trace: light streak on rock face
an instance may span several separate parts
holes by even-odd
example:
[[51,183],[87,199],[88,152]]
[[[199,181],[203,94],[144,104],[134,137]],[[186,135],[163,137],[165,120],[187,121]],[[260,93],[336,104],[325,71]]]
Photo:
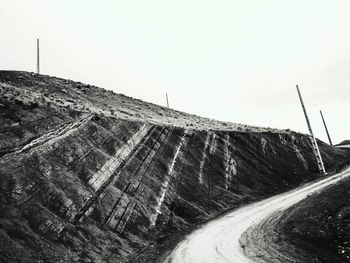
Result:
[[139,144],[142,139],[147,133],[150,128],[151,127],[147,125],[143,125],[131,138],[129,138],[127,142],[117,151],[115,155],[108,160],[101,168],[101,169],[90,178],[89,183],[94,190],[98,190],[104,182],[106,182],[108,179],[114,172],[121,163],[121,162],[125,160],[132,150]]
[[232,177],[237,175],[237,163],[232,156],[231,157],[232,152],[230,152],[230,139],[229,134],[226,134],[225,139],[225,148],[224,146],[225,152],[225,156],[224,154],[226,166],[225,167],[225,189],[227,190],[229,189],[230,181],[231,183],[233,179],[234,178]]
[[161,213],[161,208],[165,198],[165,196],[168,190],[169,184],[170,181],[173,176],[174,167],[178,156],[182,147],[182,146],[186,144],[186,139],[188,134],[189,134],[188,130],[186,130],[177,148],[173,159],[169,169],[168,175],[167,175],[165,180],[162,185],[161,195],[159,199],[155,211],[156,209],[156,213],[153,216],[151,220],[151,226],[155,226],[156,221],[158,217]]
[[212,143],[211,143],[209,152],[212,156],[215,152],[216,148],[216,142],[217,144],[216,137],[217,136],[214,132],[212,135]]
[[225,148],[224,146],[225,152],[225,156],[224,154],[226,166],[225,169],[225,189],[228,189],[228,187],[230,179],[229,169],[230,165],[230,153],[229,148],[230,144],[229,140],[229,136],[230,135],[226,134],[225,139]]
[[202,184],[203,184],[203,171],[206,158],[206,154],[208,146],[209,146],[210,136],[211,135],[209,132],[206,138],[205,144],[202,157],[200,164],[199,175],[199,183]]
[[294,147],[297,156],[300,160],[302,163],[305,169],[309,169],[309,166],[301,152],[300,149],[295,146],[295,149]]
[[264,155],[265,153],[266,155],[266,147],[268,142],[267,141],[265,138],[261,138],[261,143]]

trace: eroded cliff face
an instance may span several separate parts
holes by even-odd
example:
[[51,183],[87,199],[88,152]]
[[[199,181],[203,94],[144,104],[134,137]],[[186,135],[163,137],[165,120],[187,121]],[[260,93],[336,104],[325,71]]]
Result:
[[[280,131],[214,121],[160,107],[79,83],[29,73],[1,71],[0,76],[0,139],[0,262],[7,262],[148,262],[183,235],[200,224],[231,208],[278,193],[319,176],[308,136],[288,131]],[[349,161],[349,151],[334,148],[320,142],[320,146],[327,170],[331,171],[339,168]]]

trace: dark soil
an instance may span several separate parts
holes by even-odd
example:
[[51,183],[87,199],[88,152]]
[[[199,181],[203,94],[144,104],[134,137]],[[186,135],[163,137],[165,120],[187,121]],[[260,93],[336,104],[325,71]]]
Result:
[[304,200],[288,210],[282,218],[278,227],[288,241],[294,246],[303,251],[314,259],[314,262],[330,262],[334,263],[341,262],[350,262],[350,179],[348,178],[335,185],[329,187],[320,193],[317,193]]

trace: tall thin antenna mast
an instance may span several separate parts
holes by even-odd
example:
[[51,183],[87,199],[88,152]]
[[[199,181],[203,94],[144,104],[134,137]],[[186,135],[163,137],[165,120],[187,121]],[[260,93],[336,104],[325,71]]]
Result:
[[169,106],[168,95],[166,91],[166,98],[167,106],[169,109]]
[[317,162],[319,170],[321,174],[325,175],[326,173],[322,159],[317,143],[317,142],[314,136],[309,119],[307,114],[303,100],[299,89],[298,85],[296,85],[297,90],[301,104],[304,114],[307,124],[311,138],[313,149]]
[[40,50],[39,43],[39,39],[37,39],[37,74],[40,74]]
[[325,121],[321,110],[320,109],[320,114],[325,128],[328,138],[330,146],[331,145],[333,145],[329,134],[327,126]]

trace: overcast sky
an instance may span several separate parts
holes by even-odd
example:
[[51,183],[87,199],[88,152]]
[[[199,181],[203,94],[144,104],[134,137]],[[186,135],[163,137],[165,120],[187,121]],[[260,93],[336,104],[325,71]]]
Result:
[[36,64],[36,38],[40,37],[41,49],[41,73],[93,84],[151,102],[164,105],[167,90],[171,107],[183,111],[221,120],[267,127],[286,128],[307,133],[307,128],[294,85],[299,83],[316,137],[328,141],[318,110],[323,110],[333,141],[338,142],[350,138],[349,107],[350,93],[350,1],[346,0],[295,0],[291,1],[271,0],[207,0],[141,1],[125,0],[81,1],[56,0],[0,0],[0,69],[35,71]]

